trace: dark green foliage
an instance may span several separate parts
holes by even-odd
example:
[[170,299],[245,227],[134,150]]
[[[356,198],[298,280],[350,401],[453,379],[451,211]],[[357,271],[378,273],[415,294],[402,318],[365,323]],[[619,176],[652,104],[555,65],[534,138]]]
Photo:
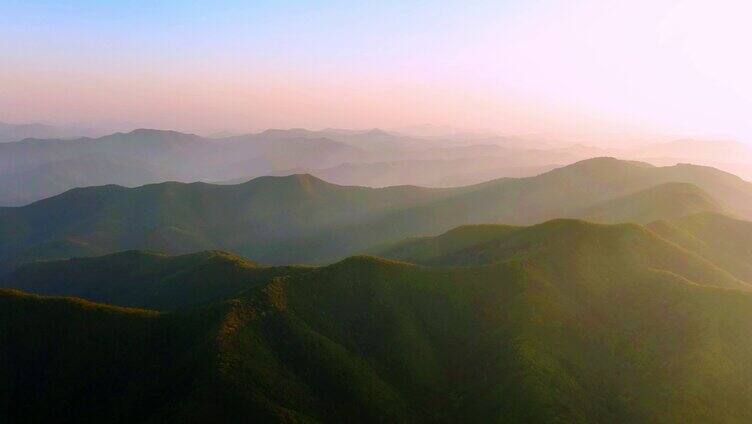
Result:
[[203,346],[206,342],[202,334],[209,331],[210,322],[188,318],[179,323],[172,318],[165,319],[154,312],[98,305],[75,299],[43,298],[0,289],[0,414],[7,423],[48,422],[116,422],[143,421],[154,416],[155,412],[169,407],[176,397],[185,397],[198,388],[211,358]]
[[170,256],[139,251],[127,251],[106,256],[31,263],[20,267],[5,280],[4,286],[40,294],[83,297],[90,300],[126,306],[160,309],[171,309],[201,305],[232,297],[243,291],[268,281],[275,277],[306,272],[305,267],[264,267],[225,252],[209,251],[179,256]]
[[[746,341],[752,330],[752,295],[747,284],[713,262],[636,224],[602,225],[573,220],[556,220],[530,227],[474,226],[459,228],[443,236],[400,243],[393,250],[432,267],[362,256],[350,258],[329,266],[279,274],[240,293],[228,289],[229,300],[196,309],[162,313],[97,305],[73,299],[43,298],[7,291],[0,292],[0,347],[2,416],[57,421],[95,420],[205,422],[748,422],[752,417],[752,345]],[[128,252],[144,270],[163,260],[198,276],[211,267],[211,275],[225,275],[218,268],[237,269],[237,259],[218,252],[171,258]],[[55,265],[81,269],[79,278],[98,274],[95,261],[127,262],[117,256],[64,262]],[[221,261],[205,260],[219,254]]]

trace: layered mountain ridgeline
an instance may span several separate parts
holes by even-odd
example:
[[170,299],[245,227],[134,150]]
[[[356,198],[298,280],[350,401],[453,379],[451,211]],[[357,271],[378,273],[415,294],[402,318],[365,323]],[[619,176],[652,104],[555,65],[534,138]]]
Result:
[[[744,422],[752,419],[752,393],[747,389],[752,370],[752,349],[744,336],[752,331],[752,296],[748,285],[712,263],[636,224],[604,225],[572,220],[558,220],[531,227],[462,227],[442,237],[463,244],[460,253],[432,240],[423,240],[426,261],[440,266],[429,267],[368,257],[353,257],[331,265],[273,278],[210,306],[171,313],[128,310],[68,299],[44,298],[6,290],[0,294],[0,360],[15,365],[0,372],[2,416],[67,421],[120,419],[142,421],[240,422],[254,419],[281,422],[428,422]],[[98,275],[99,271],[81,261],[66,261],[48,270],[56,274]],[[193,273],[199,272],[199,265],[183,265]],[[200,264],[201,256],[180,259]],[[118,285],[103,279],[101,286]]]
[[738,178],[711,168],[687,165],[659,167],[607,158],[584,161],[531,178],[503,179],[477,185],[450,189],[431,189],[407,186],[378,189],[334,185],[308,175],[260,178],[238,185],[162,183],[130,189],[114,186],[77,189],[24,207],[0,209],[0,261],[5,269],[27,260],[103,254],[130,249],[142,249],[181,253],[210,249],[230,250],[265,263],[278,264],[330,261],[381,244],[412,236],[440,233],[459,225],[477,223],[532,224],[559,217],[595,217],[603,222],[643,221],[676,217],[701,211],[723,211],[739,217],[749,217],[752,203],[752,185]]
[[100,132],[94,129],[72,126],[57,126],[39,123],[9,124],[11,123],[0,122],[0,143],[17,141],[29,138],[72,138],[95,135]]
[[[300,167],[331,166],[344,162],[361,160],[364,153],[362,149],[326,138],[272,140],[262,137],[247,136],[213,140],[190,134],[168,131],[139,129],[128,133],[118,133],[94,139],[84,138],[69,140],[48,140],[28,139],[17,142],[0,144],[0,205],[17,205],[55,195],[71,188],[106,184],[135,185],[167,181],[214,181],[253,175],[264,175],[276,170]],[[110,174],[101,172],[105,166]]]
[[[529,152],[530,158],[510,157],[510,155],[473,157],[454,159],[409,159],[387,162],[347,163],[324,169],[287,170],[274,174],[283,175],[299,172],[309,173],[324,180],[337,184],[381,187],[406,184],[430,187],[453,187],[480,183],[495,179],[509,177],[523,177],[540,174],[559,167],[572,160],[562,160],[555,162],[533,159],[534,152]],[[235,179],[234,183],[245,182]]]
[[306,175],[295,175],[288,177],[262,177],[241,185],[221,186],[202,183],[187,184],[167,183],[144,186],[135,189],[113,186],[71,190],[61,195],[18,208],[0,208],[0,260],[16,263],[33,259],[93,255],[130,249],[142,249],[181,253],[220,248],[234,250],[265,262],[285,262],[287,255],[297,260],[316,253],[293,250],[286,252],[274,251],[275,243],[314,235],[325,229],[359,222],[450,195],[459,189],[427,189],[415,187],[395,187],[380,189],[336,186]]
[[[356,252],[378,244],[416,235],[436,234],[464,224],[491,223],[526,225],[562,217],[577,218],[590,218],[599,212],[598,219],[603,222],[643,222],[649,219],[670,218],[702,211],[722,211],[735,216],[749,218],[752,201],[752,185],[737,177],[712,168],[689,165],[655,167],[642,163],[621,161],[611,158],[597,158],[580,162],[533,177],[516,179],[508,178],[467,187],[456,195],[396,212],[382,218],[352,226],[340,231],[327,233],[326,243],[316,238],[286,244],[288,248],[303,245],[309,250],[319,252],[322,258],[335,257],[347,251]],[[680,185],[664,184],[678,182],[697,186],[689,190]]]
[[[570,163],[582,157],[575,154],[504,148],[496,145],[458,145],[447,140],[421,139],[376,130],[366,131],[328,130],[321,131],[294,130],[270,130],[259,133],[213,139],[172,131],[140,129],[125,133],[117,133],[97,138],[57,139],[30,138],[0,145],[0,206],[22,205],[78,187],[112,184],[131,186],[168,181],[245,181],[258,176],[275,174],[289,170],[303,170],[285,174],[331,169],[344,164],[363,170],[354,173],[334,171],[339,176],[336,180],[351,185],[361,182],[383,186],[379,181],[419,182],[441,185],[460,185],[464,181],[478,182],[501,176],[530,175],[541,169],[550,169],[553,164]],[[487,163],[482,170],[476,164],[463,174],[456,174],[457,160],[466,161],[483,157]],[[400,173],[394,176],[390,169],[403,167],[404,160],[423,161],[423,168],[415,166],[410,174]],[[445,176],[451,184],[441,183]],[[382,164],[370,166],[371,161]]]
[[0,204],[7,205],[22,205],[62,193],[72,188],[79,187],[104,185],[116,182],[122,185],[134,187],[157,181],[163,181],[167,176],[158,168],[144,161],[126,157],[120,157],[110,154],[88,154],[80,156],[44,163],[26,170],[0,175]]
[[[61,193],[70,188],[111,184],[130,186],[168,181],[243,182],[258,176],[309,173],[334,183],[380,187],[406,184],[441,187],[473,184],[495,178],[532,176],[581,159],[610,154],[624,158],[642,157],[640,152],[628,150],[607,150],[585,146],[554,147],[551,143],[540,140],[477,136],[468,138],[458,135],[448,138],[421,138],[378,130],[359,131],[330,129],[318,131],[299,129],[264,131],[260,133],[210,138],[173,131],[140,129],[125,133],[117,133],[96,138],[45,138],[45,132],[29,133],[37,137],[0,145],[0,207],[21,205]],[[723,143],[699,142],[710,147],[710,157],[740,149],[723,147]],[[654,165],[673,164],[679,161],[674,154],[663,157],[646,156]],[[745,171],[743,164],[730,164],[717,160],[709,161],[724,169]],[[702,157],[695,155],[681,161],[702,162]]]
[[190,155],[206,156],[214,149],[199,136],[171,131],[143,130],[136,130],[129,133],[117,133],[99,138],[57,139],[29,139],[0,145],[0,174],[16,173],[30,170],[42,165],[89,155],[115,155],[122,160],[129,159],[140,161],[153,161],[154,165],[167,167],[182,160],[188,160]]

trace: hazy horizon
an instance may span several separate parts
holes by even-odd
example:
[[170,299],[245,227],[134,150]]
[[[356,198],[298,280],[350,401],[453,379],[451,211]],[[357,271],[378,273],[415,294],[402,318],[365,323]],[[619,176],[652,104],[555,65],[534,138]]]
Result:
[[177,1],[3,0],[0,9],[0,422],[269,423],[524,423],[575,422],[726,423],[752,420],[752,279],[752,64],[746,43],[752,39],[752,3],[739,0],[510,0],[349,2],[205,0]]
[[751,61],[742,52],[744,40],[752,38],[752,30],[744,22],[752,7],[742,1],[724,0],[710,6],[702,1],[568,2],[549,0],[531,4],[514,0],[491,5],[483,2],[391,3],[375,5],[245,2],[200,3],[189,5],[76,2],[6,2],[0,8],[0,51],[6,64],[0,71],[0,121],[69,123],[113,127],[120,124],[207,134],[219,131],[246,132],[272,128],[381,128],[389,130],[426,124],[508,134],[554,134],[560,137],[594,137],[606,142],[668,134],[684,137],[752,140],[752,124],[746,115],[752,108]]

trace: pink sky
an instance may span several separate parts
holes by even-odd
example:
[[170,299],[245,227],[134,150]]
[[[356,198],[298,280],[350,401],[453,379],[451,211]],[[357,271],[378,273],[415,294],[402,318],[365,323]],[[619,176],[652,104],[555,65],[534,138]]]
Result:
[[84,17],[71,8],[25,9],[21,3],[0,13],[0,56],[7,58],[0,70],[0,121],[45,121],[61,123],[131,122],[144,126],[203,132],[225,129],[239,131],[276,127],[309,127],[390,128],[427,123],[519,133],[586,134],[672,134],[723,137],[752,141],[752,62],[746,45],[752,38],[752,6],[743,1],[658,0],[654,1],[550,1],[510,2],[498,5],[447,2],[430,6],[392,4],[359,8],[347,3],[327,7],[307,2],[284,9],[268,5],[263,9],[191,10],[90,9]]

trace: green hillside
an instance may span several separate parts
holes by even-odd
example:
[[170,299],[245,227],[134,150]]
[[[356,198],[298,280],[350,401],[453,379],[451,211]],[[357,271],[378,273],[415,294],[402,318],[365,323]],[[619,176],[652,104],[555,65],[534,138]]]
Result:
[[[212,399],[216,351],[214,340],[231,307],[220,305],[188,315],[165,315],[145,310],[131,309],[91,303],[77,299],[40,297],[10,290],[0,290],[0,385],[0,420],[7,423],[59,422],[64,423],[91,422],[163,422],[168,419],[177,422],[204,422],[221,410],[220,401]],[[199,408],[213,406],[211,416]],[[258,418],[249,414],[248,419]]]
[[[600,225],[571,220],[557,220],[530,227],[499,227],[494,240],[484,237],[492,228],[465,227],[444,236],[468,245],[456,251],[431,239],[423,261],[438,253],[444,262],[428,267],[370,257],[353,257],[328,266],[273,279],[230,297],[235,299],[180,313],[156,313],[97,305],[70,299],[44,298],[7,291],[0,292],[0,362],[15,364],[0,371],[3,416],[67,421],[104,420],[116,413],[123,421],[308,422],[746,422],[752,419],[752,395],[748,382],[752,372],[752,349],[744,336],[752,331],[752,295],[741,281],[707,261],[637,225]],[[415,243],[408,253],[420,252]]]
[[411,238],[394,243],[390,243],[369,249],[367,253],[388,258],[395,258],[416,263],[429,263],[434,259],[443,257],[449,254],[454,253],[485,242],[495,240],[518,231],[521,227],[493,224],[478,224],[476,225],[467,225],[455,228],[435,237],[421,237]]
[[702,213],[671,220],[652,223],[647,227],[652,231],[686,249],[693,251],[745,281],[752,281],[752,222],[735,219],[716,213]]
[[644,224],[659,220],[680,218],[702,212],[722,212],[721,206],[710,195],[693,184],[683,183],[665,183],[654,187],[595,205],[577,214],[580,218],[598,222],[632,222]]
[[[426,265],[441,266],[478,266],[515,261],[545,263],[551,272],[565,275],[574,280],[587,279],[599,274],[610,279],[611,275],[641,268],[665,270],[701,284],[740,289],[752,289],[751,280],[740,280],[724,269],[707,260],[700,254],[683,248],[636,224],[603,225],[574,220],[560,219],[529,227],[516,227],[500,226],[495,230],[496,236],[488,236],[492,231],[479,232],[475,226],[462,227],[434,238],[428,238],[396,245],[379,252],[384,257]],[[447,238],[464,240],[462,244],[436,249]]]
[[201,305],[232,297],[245,290],[269,281],[275,277],[306,272],[306,267],[263,267],[225,252],[209,251],[173,257],[140,251],[127,251],[106,256],[31,263],[20,267],[7,277],[3,286],[46,295],[74,296],[94,301],[126,306],[156,309],[173,309]]
[[[367,221],[325,230],[314,236],[282,243],[281,251],[300,249],[318,254],[318,260],[336,258],[351,252],[361,252],[376,245],[398,241],[407,237],[439,234],[461,225],[485,223],[528,225],[562,217],[585,218],[593,213],[593,208],[609,206],[608,201],[622,202],[624,209],[609,207],[614,216],[601,215],[601,219],[608,222],[618,222],[627,218],[640,221],[675,217],[703,210],[721,210],[739,217],[752,217],[752,184],[712,168],[690,165],[655,167],[643,163],[622,161],[611,158],[597,158],[580,162],[533,177],[516,179],[508,178],[467,187],[463,191],[437,200],[396,211]],[[666,183],[681,183],[692,184],[705,194],[685,196],[687,190],[678,190],[676,185],[669,184],[650,195],[634,195]],[[651,212],[649,209],[662,203],[671,205]],[[703,200],[686,200],[695,197]]]
[[460,225],[486,223],[528,225],[563,217],[596,218],[603,221],[639,221],[669,219],[701,210],[722,211],[738,217],[752,216],[752,184],[712,168],[686,165],[659,167],[607,158],[598,158],[581,162],[534,177],[517,179],[507,178],[477,185],[450,189],[432,189],[409,186],[388,187],[380,189],[334,185],[308,175],[257,178],[246,183],[235,185],[164,183],[130,189],[117,186],[105,186],[71,190],[61,195],[18,208],[0,208],[0,272],[30,260],[101,254],[133,249],[162,251],[177,254],[213,249],[233,251],[264,263],[277,264],[330,262],[382,243],[391,243],[410,237],[438,234]]
[[311,252],[282,251],[274,249],[275,244],[316,233],[323,228],[352,223],[447,195],[457,189],[427,189],[407,186],[378,189],[332,185],[309,175],[294,175],[286,177],[262,177],[243,184],[226,186],[197,183],[190,184],[174,183],[153,184],[133,189],[116,186],[107,186],[71,190],[61,195],[18,208],[0,208],[0,262],[11,264],[36,259],[67,258],[66,246],[76,247],[74,253],[90,252],[97,254],[133,249],[153,250],[179,254],[211,249],[237,250],[263,262],[292,262]]
[[592,273],[590,278],[563,276],[560,269],[544,263],[510,262],[489,267],[428,269],[367,258],[354,258],[310,274],[284,280],[266,290],[265,296],[277,314],[266,314],[267,324],[288,336],[276,354],[286,356],[292,350],[301,370],[320,370],[307,377],[332,383],[368,418],[368,411],[379,410],[378,417],[405,417],[431,421],[594,422],[634,421],[673,422],[710,422],[743,421],[750,418],[750,395],[745,382],[752,369],[746,362],[752,351],[735,337],[750,329],[749,293],[704,287],[669,272],[650,269],[609,269],[609,274]]

